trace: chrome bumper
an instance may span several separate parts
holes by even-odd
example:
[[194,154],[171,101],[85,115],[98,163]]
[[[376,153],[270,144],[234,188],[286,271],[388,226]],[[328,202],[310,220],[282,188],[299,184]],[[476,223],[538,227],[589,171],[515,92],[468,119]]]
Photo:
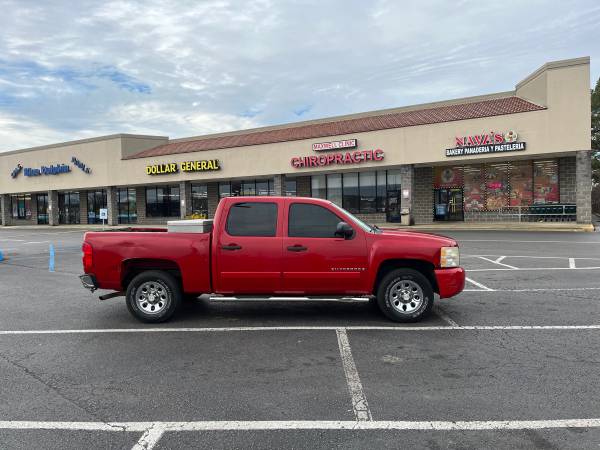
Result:
[[98,287],[94,276],[95,275],[86,274],[79,276],[79,277],[82,283],[83,287],[93,292],[98,289]]

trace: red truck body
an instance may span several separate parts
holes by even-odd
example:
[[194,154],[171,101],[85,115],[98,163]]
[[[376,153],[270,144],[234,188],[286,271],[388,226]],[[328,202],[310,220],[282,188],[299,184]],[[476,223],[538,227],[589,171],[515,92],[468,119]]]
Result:
[[[453,239],[435,235],[388,229],[370,228],[345,211],[326,200],[296,197],[231,197],[220,200],[214,219],[212,231],[205,233],[167,232],[163,229],[147,229],[143,231],[87,232],[84,238],[84,272],[92,277],[94,288],[124,291],[133,277],[141,272],[149,270],[163,270],[174,274],[180,282],[182,293],[193,294],[316,296],[374,295],[379,281],[387,269],[402,267],[417,270],[427,277],[433,289],[441,298],[455,296],[464,289],[465,273],[461,267],[442,267],[440,254],[443,247],[458,247]],[[298,236],[304,234],[300,225],[291,223],[292,205],[318,205],[352,228],[352,237],[335,236],[325,237]],[[228,220],[232,208],[266,203],[276,216],[276,223],[271,236],[248,236],[231,234],[229,228],[234,226]]]

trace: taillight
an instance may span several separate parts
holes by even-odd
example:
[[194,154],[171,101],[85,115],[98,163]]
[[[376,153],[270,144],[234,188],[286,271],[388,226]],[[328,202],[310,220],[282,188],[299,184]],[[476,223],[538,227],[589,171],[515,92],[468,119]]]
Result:
[[93,261],[93,250],[91,245],[87,242],[83,242],[82,247],[82,258],[84,273],[89,273],[92,271]]

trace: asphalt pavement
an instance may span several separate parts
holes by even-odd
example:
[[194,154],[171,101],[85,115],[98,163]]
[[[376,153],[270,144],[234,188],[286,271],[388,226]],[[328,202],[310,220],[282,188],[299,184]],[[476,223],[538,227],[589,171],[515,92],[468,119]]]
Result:
[[[456,231],[446,233],[459,241],[468,279],[466,291],[453,299],[437,300],[433,315],[418,324],[397,324],[389,321],[363,301],[200,300],[189,302],[169,324],[143,325],[130,316],[121,297],[102,302],[82,288],[77,277],[81,270],[81,230],[0,228],[0,356],[0,449],[50,448],[308,448],[598,448],[600,441],[600,410],[598,406],[600,370],[600,233]],[[54,251],[54,271],[50,271],[51,246]]]

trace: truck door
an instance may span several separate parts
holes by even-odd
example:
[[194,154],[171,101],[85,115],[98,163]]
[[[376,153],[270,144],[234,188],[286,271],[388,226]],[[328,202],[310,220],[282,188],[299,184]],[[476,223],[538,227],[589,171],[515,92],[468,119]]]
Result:
[[271,294],[281,289],[282,238],[277,226],[283,221],[279,216],[282,214],[276,202],[268,199],[247,201],[240,200],[232,204],[227,212],[224,226],[218,234],[216,249],[217,291],[221,293],[240,294]]
[[297,293],[313,295],[342,294],[357,294],[365,292],[367,269],[367,261],[366,240],[364,234],[355,223],[348,223],[355,229],[352,238],[346,239],[335,235],[338,223],[344,220],[331,208],[307,202],[289,200],[287,212],[287,228],[284,232],[283,245],[283,285],[285,293]]

